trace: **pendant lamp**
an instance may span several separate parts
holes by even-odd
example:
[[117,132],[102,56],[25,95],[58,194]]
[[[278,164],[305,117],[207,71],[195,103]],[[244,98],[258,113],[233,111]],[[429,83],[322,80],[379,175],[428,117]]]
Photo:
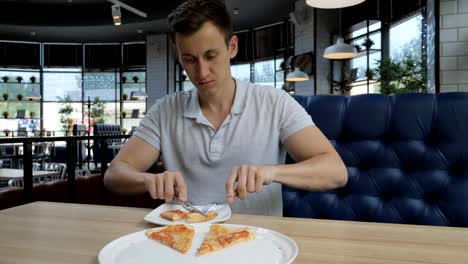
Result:
[[359,4],[365,1],[366,0],[306,0],[306,4],[312,7],[317,8],[326,9],[330,9],[343,8]]
[[341,25],[341,15],[342,17],[341,10],[339,12],[339,36],[335,44],[326,48],[323,56],[324,58],[337,60],[350,59],[357,57],[357,51],[355,47],[349,44],[345,43],[343,37],[342,38]]

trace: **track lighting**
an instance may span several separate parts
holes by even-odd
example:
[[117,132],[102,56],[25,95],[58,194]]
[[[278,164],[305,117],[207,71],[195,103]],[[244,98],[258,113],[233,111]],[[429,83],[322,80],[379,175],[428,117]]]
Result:
[[111,6],[113,21],[114,19],[114,25],[118,26],[121,25],[121,7],[125,9],[142,17],[146,18],[147,16],[147,14],[123,3],[117,0],[108,0],[106,1],[110,2],[114,4]]
[[118,26],[121,25],[121,13],[120,6],[117,4],[115,4],[111,6],[113,21],[114,21],[114,25]]

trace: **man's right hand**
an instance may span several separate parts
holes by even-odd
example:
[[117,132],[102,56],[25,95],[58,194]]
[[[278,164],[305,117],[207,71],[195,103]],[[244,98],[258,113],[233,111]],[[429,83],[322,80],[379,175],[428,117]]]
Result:
[[150,194],[153,199],[162,199],[167,202],[171,202],[175,197],[184,202],[187,200],[187,194],[185,182],[183,176],[178,172],[172,172],[166,171],[159,174],[145,174],[145,186],[147,190]]

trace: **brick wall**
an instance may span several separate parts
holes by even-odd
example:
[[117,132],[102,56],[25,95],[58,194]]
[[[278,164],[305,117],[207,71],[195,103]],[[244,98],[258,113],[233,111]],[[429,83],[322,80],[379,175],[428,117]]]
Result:
[[441,0],[440,3],[440,92],[462,91],[468,92],[468,0]]

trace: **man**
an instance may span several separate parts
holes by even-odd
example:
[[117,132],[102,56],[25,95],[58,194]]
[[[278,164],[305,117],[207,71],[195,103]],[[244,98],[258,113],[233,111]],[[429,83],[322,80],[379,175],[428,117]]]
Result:
[[[230,18],[223,3],[216,0],[188,0],[178,7],[168,16],[170,28],[178,59],[196,88],[192,91],[173,94],[158,100],[145,117],[136,131],[111,163],[104,180],[107,187],[117,192],[134,193],[149,192],[154,199],[165,199],[168,203],[175,198],[201,205],[216,202],[229,202],[234,213],[282,215],[281,184],[310,191],[326,190],[342,186],[348,181],[346,169],[339,156],[326,138],[314,124],[304,109],[286,92],[270,87],[264,87],[238,81],[232,78],[230,70],[230,59],[235,57],[238,49],[237,37],[232,35],[232,27]],[[162,153],[167,172],[159,174],[145,173],[159,157]],[[277,165],[285,162],[286,149],[298,163],[289,165]]]

